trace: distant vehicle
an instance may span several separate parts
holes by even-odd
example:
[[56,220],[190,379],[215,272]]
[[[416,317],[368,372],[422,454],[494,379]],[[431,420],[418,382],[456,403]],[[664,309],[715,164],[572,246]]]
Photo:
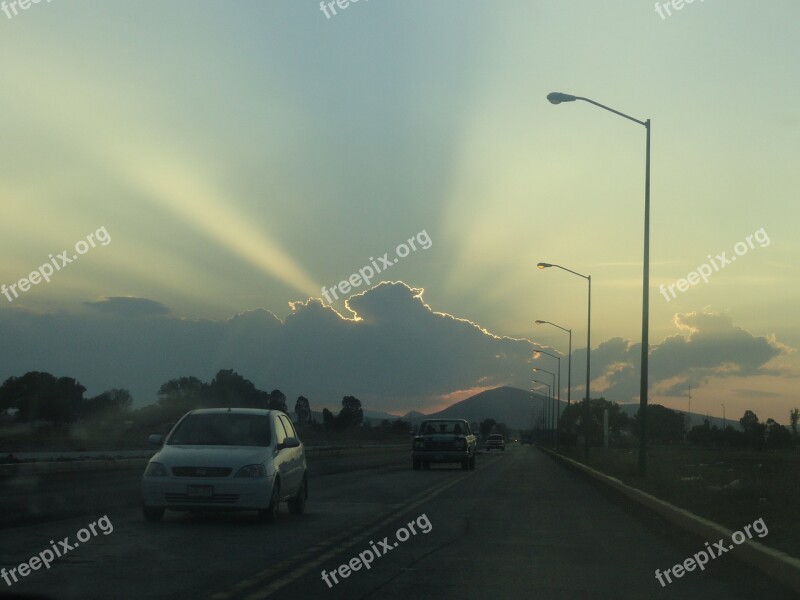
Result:
[[463,469],[474,469],[477,441],[467,421],[454,419],[433,419],[422,422],[414,439],[412,451],[413,466],[414,470],[428,469],[432,463],[460,463]]
[[526,444],[531,445],[533,444],[533,437],[532,433],[525,433],[521,435],[521,443],[522,445]]
[[[308,495],[307,468],[304,448],[287,414],[275,410],[236,408],[215,408],[190,411],[179,420],[167,437],[162,447],[149,461],[142,478],[141,487],[143,515],[147,521],[158,522],[167,510],[184,511],[195,510],[255,510],[262,521],[271,522],[277,518],[280,502],[288,502],[290,513],[303,514]],[[149,442],[160,445],[163,436],[151,434]]]
[[494,449],[499,449],[503,451],[505,450],[505,437],[501,434],[490,434],[487,439],[485,443],[485,450],[488,451]]

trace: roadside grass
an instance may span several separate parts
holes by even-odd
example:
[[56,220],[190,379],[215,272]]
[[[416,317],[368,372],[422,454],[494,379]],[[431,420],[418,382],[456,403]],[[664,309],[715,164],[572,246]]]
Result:
[[648,448],[648,475],[643,479],[638,476],[638,448],[591,449],[588,462],[584,461],[582,448],[570,448],[562,454],[664,500],[724,526],[734,531],[762,517],[769,530],[768,536],[754,540],[800,558],[800,520],[797,513],[800,508],[800,451],[756,451],[675,444],[671,445],[654,445]]

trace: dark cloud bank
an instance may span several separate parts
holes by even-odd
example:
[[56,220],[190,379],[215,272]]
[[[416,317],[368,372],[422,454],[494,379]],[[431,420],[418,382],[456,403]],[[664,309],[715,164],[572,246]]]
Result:
[[[422,290],[398,282],[384,283],[348,299],[345,317],[315,299],[290,304],[291,311],[283,321],[264,309],[241,313],[226,321],[187,320],[169,315],[169,309],[156,301],[138,298],[107,298],[97,302],[87,302],[85,312],[42,314],[19,308],[0,310],[0,379],[38,369],[77,378],[92,395],[115,386],[131,390],[138,406],[155,400],[158,387],[170,378],[192,375],[209,381],[219,369],[231,367],[263,389],[281,388],[292,401],[301,393],[309,398],[314,409],[338,405],[343,395],[357,395],[367,408],[387,410],[430,409],[440,396],[458,390],[505,385],[528,388],[536,345],[529,341],[496,336],[468,321],[435,311],[423,302]],[[651,383],[669,395],[689,383],[695,388],[711,376],[765,373],[764,364],[786,349],[772,338],[756,337],[733,325],[727,317],[712,312],[676,315],[677,334],[652,347]],[[617,337],[600,344],[592,353],[593,389],[616,401],[633,401],[638,395],[638,345]],[[586,351],[578,348],[573,357],[573,396],[579,396]]]

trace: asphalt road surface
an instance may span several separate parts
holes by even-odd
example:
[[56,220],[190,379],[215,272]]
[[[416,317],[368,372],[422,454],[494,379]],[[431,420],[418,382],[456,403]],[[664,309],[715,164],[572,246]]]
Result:
[[[34,571],[10,587],[0,580],[4,592],[42,594],[54,599],[278,599],[470,599],[474,598],[601,599],[789,599],[797,596],[734,559],[735,550],[711,562],[704,572],[693,571],[663,588],[653,575],[701,551],[705,540],[681,532],[658,517],[601,488],[530,447],[510,447],[505,453],[481,454],[474,472],[441,464],[428,471],[412,471],[410,457],[406,465],[317,476],[310,479],[310,498],[305,516],[289,515],[284,506],[277,524],[261,524],[249,513],[189,515],[169,512],[160,524],[145,523],[136,508],[115,503],[106,511],[0,531],[0,565],[8,569],[64,539],[76,546],[46,569]],[[77,531],[106,514],[114,530],[75,545]],[[343,576],[338,569],[369,549],[375,557],[368,570],[362,567]],[[329,586],[320,574],[337,570],[336,583],[329,574]]]

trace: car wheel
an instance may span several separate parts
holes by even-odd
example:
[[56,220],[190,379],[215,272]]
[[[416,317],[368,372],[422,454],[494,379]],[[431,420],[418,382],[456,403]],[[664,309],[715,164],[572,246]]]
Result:
[[476,458],[474,454],[470,457],[469,462],[469,468],[471,469],[475,469],[476,465]]
[[416,470],[420,470],[421,468],[421,463],[420,459],[413,459],[413,469]]
[[469,469],[469,465],[470,459],[468,458],[466,458],[462,460],[461,463],[462,470],[467,470]]
[[501,451],[505,451],[505,447],[503,447],[502,446]]
[[277,519],[279,511],[280,495],[280,480],[276,478],[272,488],[272,492],[269,506],[265,509],[258,512],[259,518],[262,522],[271,523]]
[[143,515],[146,521],[155,523],[160,521],[164,515],[165,509],[157,507],[149,507],[143,504],[142,509]]
[[288,505],[290,513],[300,515],[304,513],[306,503],[308,496],[308,487],[306,474],[304,474],[302,483],[297,495],[297,496],[289,500]]

